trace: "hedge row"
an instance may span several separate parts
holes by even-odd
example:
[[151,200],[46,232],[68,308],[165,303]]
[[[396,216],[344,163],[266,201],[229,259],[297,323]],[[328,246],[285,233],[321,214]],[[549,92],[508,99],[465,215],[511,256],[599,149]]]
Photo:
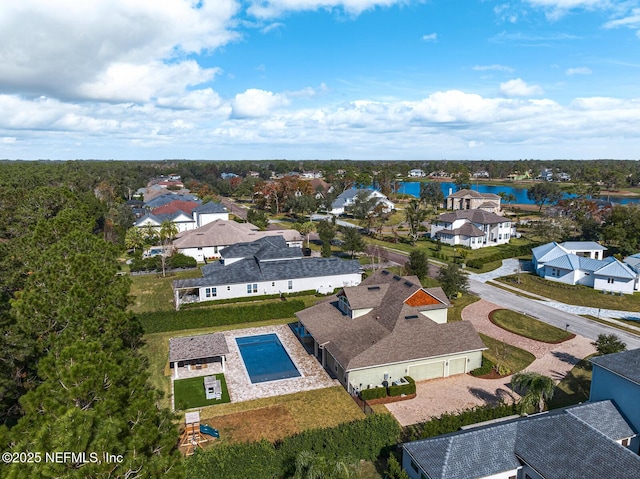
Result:
[[218,477],[228,479],[268,479],[293,476],[295,472],[295,460],[300,452],[307,451],[315,453],[325,458],[327,462],[346,459],[374,461],[379,457],[388,455],[389,451],[396,446],[400,438],[401,428],[395,419],[390,414],[372,414],[363,419],[342,424],[332,428],[309,430],[305,431],[272,444],[266,441],[237,444],[220,444],[206,450],[197,450],[195,454],[186,460],[187,477]]
[[494,369],[495,365],[490,359],[483,355],[482,358],[482,363],[481,367],[475,369],[469,372],[473,377],[480,377],[488,374]]
[[526,245],[516,246],[507,245],[502,247],[498,251],[491,255],[481,258],[471,259],[466,262],[466,265],[471,268],[480,269],[487,263],[495,262],[514,257],[527,255],[531,253],[531,249],[539,245],[538,243]]
[[384,398],[387,396],[397,396],[413,394],[416,392],[416,387],[415,382],[411,377],[407,376],[405,378],[409,384],[397,385],[391,385],[387,387],[379,387],[367,389],[363,389],[360,393],[360,398],[366,401],[375,399]]
[[290,300],[292,301],[247,305],[224,308],[195,309],[176,311],[162,311],[139,313],[137,316],[146,334],[152,333],[228,325],[267,320],[294,317],[295,313],[306,308],[303,300]]
[[320,294],[315,290],[306,290],[299,292],[267,295],[233,298],[210,301],[189,303],[181,305],[181,309],[204,308],[219,304],[226,304],[250,302],[262,301],[271,299],[288,298],[304,296],[310,296],[314,295],[320,297],[325,295]]
[[503,404],[496,406],[480,406],[473,408],[467,409],[457,413],[446,413],[425,423],[421,423],[406,427],[403,434],[403,440],[404,442],[427,438],[458,431],[461,427],[500,418],[519,414],[517,403],[509,404]]

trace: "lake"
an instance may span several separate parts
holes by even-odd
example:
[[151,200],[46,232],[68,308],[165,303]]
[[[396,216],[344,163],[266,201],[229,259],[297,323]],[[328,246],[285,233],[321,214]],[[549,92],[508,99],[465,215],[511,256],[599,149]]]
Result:
[[[534,204],[534,202],[527,198],[527,189],[504,185],[496,186],[498,185],[474,184],[471,188],[481,193],[490,193],[497,194],[501,192],[508,194],[512,194],[516,197],[516,201],[510,202],[517,204]],[[420,182],[401,182],[398,193],[408,194],[418,198],[420,194]],[[608,198],[613,202],[619,204],[636,203],[640,203],[640,198],[635,197],[631,198],[621,197],[612,197]],[[439,182],[445,197],[456,191],[456,185],[452,182]],[[575,195],[565,194],[564,198],[570,198],[575,197]]]

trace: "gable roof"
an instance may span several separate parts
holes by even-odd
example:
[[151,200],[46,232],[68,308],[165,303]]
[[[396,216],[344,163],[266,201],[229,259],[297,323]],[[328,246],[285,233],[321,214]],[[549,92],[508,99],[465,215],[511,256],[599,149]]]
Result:
[[[356,287],[344,288],[340,294],[346,295],[352,309],[373,308],[369,312],[352,319],[339,309],[337,298],[316,305],[295,314],[318,343],[322,344],[346,371],[360,368],[486,349],[472,325],[466,321],[438,324],[419,312],[428,309],[447,309],[450,304],[441,288],[423,289],[416,277],[401,277],[384,270],[375,273]],[[405,303],[420,290],[441,304],[422,304],[416,307]]]
[[575,479],[587,477],[606,477],[611,479],[637,477],[640,473],[640,457],[614,441],[636,435],[612,402],[607,400],[596,403],[589,403],[547,413],[486,425],[433,438],[406,443],[401,445],[432,479],[457,479],[480,478],[514,470],[526,463],[547,479]]
[[305,258],[260,262],[253,258],[243,259],[227,265],[217,262],[202,267],[203,277],[179,280],[173,280],[173,289],[187,289],[203,287],[214,287],[246,283],[258,283],[268,281],[275,281],[304,278],[316,278],[361,273],[361,267],[358,260],[345,260],[334,258]]
[[155,215],[174,213],[178,211],[184,212],[186,214],[191,215],[194,209],[199,206],[198,202],[193,201],[175,200],[153,209],[151,212]]
[[488,211],[477,209],[472,209],[468,210],[458,210],[440,215],[437,219],[438,222],[452,223],[457,220],[461,219],[465,219],[477,224],[493,224],[511,222],[509,218],[504,217]]
[[151,209],[157,208],[173,201],[179,200],[186,201],[194,201],[199,203],[200,201],[197,196],[190,194],[180,194],[166,193],[166,189],[162,189],[164,193],[161,194],[148,201],[145,201],[146,206]]
[[620,376],[636,384],[640,385],[640,349],[631,350],[602,356],[595,356],[590,359],[591,363]]
[[253,241],[235,244],[222,249],[220,253],[223,258],[245,258],[254,257],[259,260],[264,260],[282,258],[280,259],[302,257],[302,250],[299,248],[289,248],[282,236],[266,236]]
[[447,196],[447,198],[474,198],[492,200],[499,200],[501,199],[499,195],[491,193],[481,193],[475,190],[465,189],[460,190]]
[[603,266],[594,272],[595,274],[612,277],[628,279],[635,279],[636,275],[630,268],[630,267],[612,257],[610,257],[603,260],[608,263]]
[[607,248],[594,241],[577,241],[573,242],[565,242],[559,244],[567,250],[576,251],[603,251],[607,250]]
[[550,242],[552,243],[547,243],[534,248],[532,248],[532,254],[535,259],[539,262],[548,262],[558,257],[568,254],[568,251],[566,250],[556,242]]
[[239,223],[235,221],[218,219],[205,225],[195,229],[186,231],[179,234],[173,244],[176,248],[181,249],[197,247],[227,246],[239,243],[251,242],[264,237],[275,236],[282,236],[287,242],[302,241],[300,233],[295,230],[272,230],[260,231],[257,226],[250,223]]

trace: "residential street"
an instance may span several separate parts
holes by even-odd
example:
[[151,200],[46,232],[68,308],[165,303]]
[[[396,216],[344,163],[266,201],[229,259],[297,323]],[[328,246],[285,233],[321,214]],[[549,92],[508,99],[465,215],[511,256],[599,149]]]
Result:
[[628,349],[640,348],[640,336],[636,336],[623,331],[540,303],[534,300],[528,299],[481,282],[470,279],[470,291],[480,297],[505,308],[524,313],[550,324],[563,329],[568,325],[568,330],[576,334],[595,340],[599,334],[617,334],[627,345]]

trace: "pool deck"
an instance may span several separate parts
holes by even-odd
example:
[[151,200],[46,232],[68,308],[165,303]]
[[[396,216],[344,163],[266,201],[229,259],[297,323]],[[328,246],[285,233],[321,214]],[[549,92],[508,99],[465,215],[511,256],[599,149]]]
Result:
[[[231,402],[239,402],[294,393],[298,392],[331,387],[339,385],[338,381],[331,378],[314,357],[308,353],[288,325],[279,325],[233,330],[223,332],[228,346],[229,352],[226,357],[224,374]],[[301,375],[300,377],[265,382],[253,384],[250,380],[235,339],[238,337],[268,334],[276,333]],[[213,367],[190,371],[185,375],[180,371],[180,379],[197,376],[205,376],[222,372],[220,363],[216,363]]]

